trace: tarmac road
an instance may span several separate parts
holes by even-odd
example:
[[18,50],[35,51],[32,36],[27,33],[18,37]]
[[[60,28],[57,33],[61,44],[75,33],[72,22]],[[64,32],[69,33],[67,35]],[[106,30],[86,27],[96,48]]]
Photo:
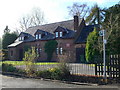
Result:
[[[106,89],[105,90],[109,88],[109,90],[112,90],[112,88],[118,88],[118,85],[102,85],[98,86],[94,85],[79,85],[71,84],[61,83],[57,81],[53,82],[54,81],[46,81],[38,79],[34,79],[24,78],[19,78],[15,77],[5,76],[0,74],[1,79],[0,77],[1,80],[2,78],[2,82],[0,82],[0,85],[3,85],[0,87],[5,88],[94,88],[102,90],[100,89],[102,88]],[[118,89],[113,89],[116,90]]]

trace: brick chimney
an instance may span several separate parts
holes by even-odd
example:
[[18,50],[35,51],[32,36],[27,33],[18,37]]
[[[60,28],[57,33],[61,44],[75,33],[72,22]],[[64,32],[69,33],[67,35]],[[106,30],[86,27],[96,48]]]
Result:
[[77,15],[75,15],[74,18],[74,30],[77,31],[78,29],[79,23],[79,19]]

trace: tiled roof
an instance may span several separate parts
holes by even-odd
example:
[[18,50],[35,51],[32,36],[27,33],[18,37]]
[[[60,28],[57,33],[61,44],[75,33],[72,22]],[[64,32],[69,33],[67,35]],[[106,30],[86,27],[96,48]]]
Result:
[[35,33],[38,29],[43,30],[45,31],[53,34],[54,33],[54,29],[55,31],[57,27],[60,26],[64,28],[71,29],[69,30],[74,30],[74,20],[70,20],[66,21],[59,22],[48,24],[37,26],[32,27],[28,28],[25,32],[31,34],[33,37]]
[[67,29],[66,28],[67,32],[62,38],[74,38],[75,35],[75,31]]
[[42,34],[46,34],[48,32],[38,29],[37,30],[34,34],[36,34],[38,32]]
[[[35,39],[33,36],[27,33],[23,32],[22,31],[18,37],[20,37],[23,33],[23,35],[29,37],[23,41],[25,42],[34,41]],[[19,38],[18,38],[14,41],[17,42],[19,41]]]
[[57,30],[57,32],[63,31],[61,32],[67,32],[67,28],[64,28],[60,26],[59,25],[56,29],[55,31],[54,29],[54,34]]
[[76,43],[85,43],[87,39],[87,37],[91,31],[92,32],[94,29],[94,27],[100,27],[97,25],[87,25],[89,26],[85,26],[82,30],[78,38],[75,42]]

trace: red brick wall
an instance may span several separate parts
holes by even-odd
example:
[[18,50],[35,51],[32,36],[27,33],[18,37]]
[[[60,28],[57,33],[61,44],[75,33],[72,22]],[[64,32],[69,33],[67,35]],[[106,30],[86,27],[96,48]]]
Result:
[[[47,61],[47,55],[44,51],[44,46],[47,41],[41,41],[40,40],[33,42],[29,42],[21,44],[14,48],[9,48],[9,58],[12,60],[19,60],[19,54],[20,56],[19,51],[20,49],[24,49],[25,44],[26,45],[35,47],[40,49],[41,47],[42,51],[43,52],[41,52],[39,57],[38,57],[37,61]],[[67,57],[67,62],[75,62],[76,60],[76,48],[82,48],[80,47],[85,48],[85,44],[74,44],[73,40],[75,39],[56,39],[56,40],[58,43],[58,47],[62,47],[63,49],[63,55],[66,55]],[[56,55],[56,51],[55,51],[52,58],[52,61],[59,61],[58,56],[63,56],[61,55]],[[10,56],[10,51],[13,50],[13,56]]]

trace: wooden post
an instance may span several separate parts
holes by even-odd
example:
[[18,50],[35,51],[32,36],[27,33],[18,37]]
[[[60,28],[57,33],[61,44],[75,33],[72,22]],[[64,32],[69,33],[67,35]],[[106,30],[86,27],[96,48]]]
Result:
[[95,63],[95,75],[97,75],[97,63]]
[[118,55],[118,63],[119,67],[118,65],[119,69],[119,81],[120,79],[120,55]]
[[112,59],[111,61],[112,55],[110,55],[109,66],[110,66],[109,71],[109,77],[112,78],[112,65],[111,67],[112,63],[111,65]]

